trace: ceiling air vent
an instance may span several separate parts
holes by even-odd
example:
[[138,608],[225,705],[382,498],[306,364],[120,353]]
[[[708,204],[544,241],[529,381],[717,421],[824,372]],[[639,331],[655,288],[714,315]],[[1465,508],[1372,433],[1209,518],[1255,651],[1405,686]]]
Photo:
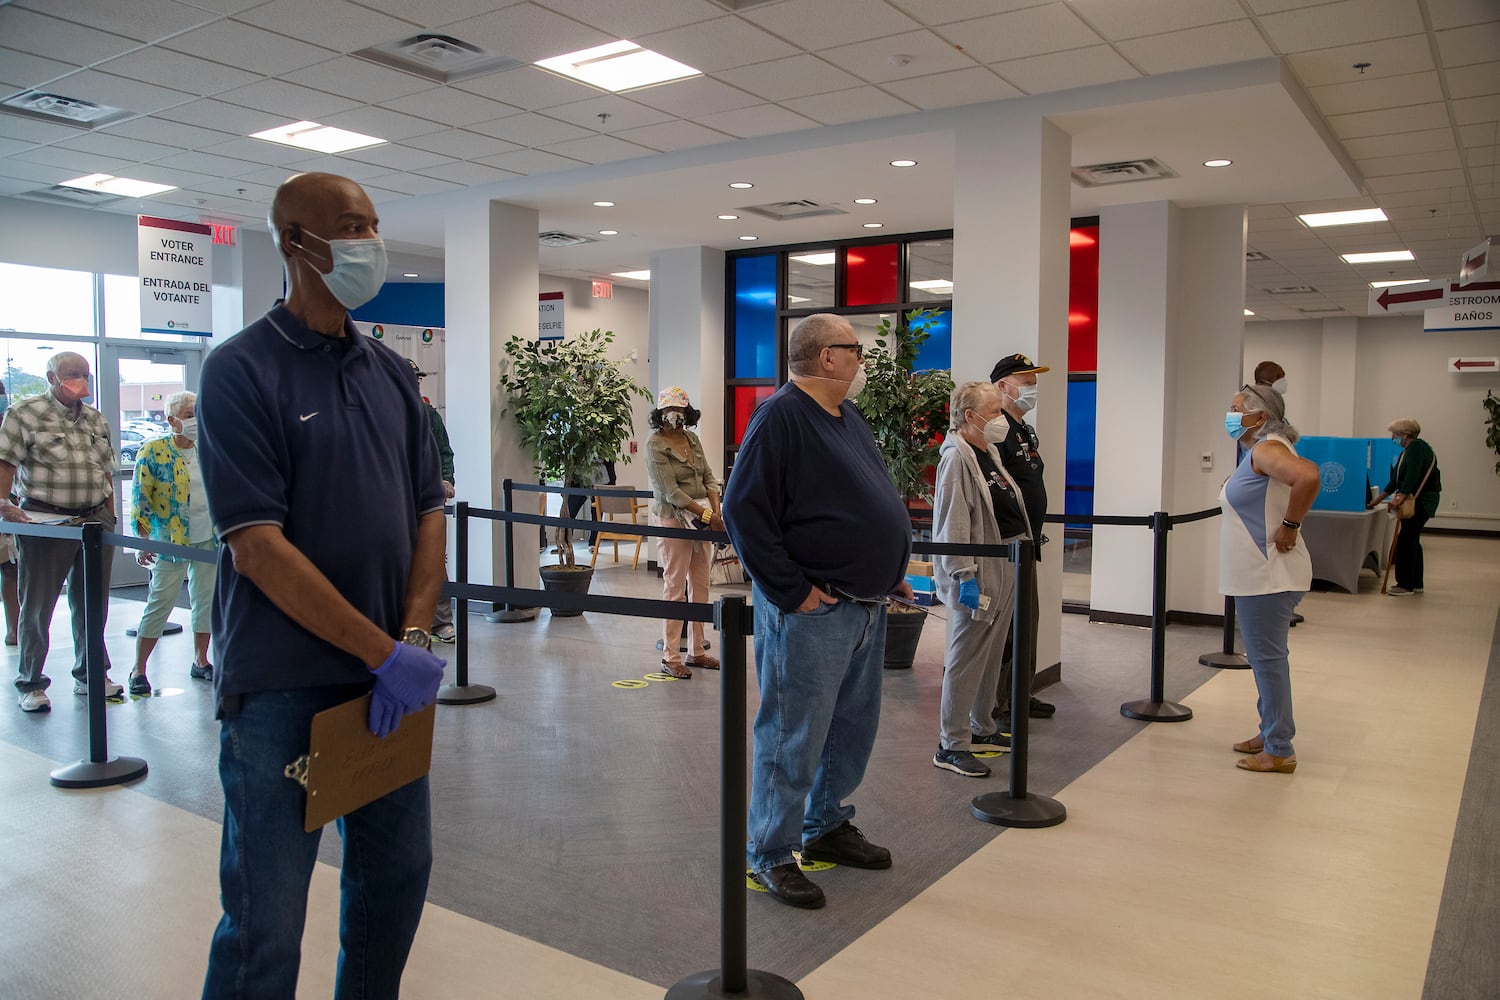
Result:
[[18,198],[55,204],[63,204],[76,207],[93,207],[117,200],[121,196],[101,191],[80,189],[59,185],[55,185],[47,188],[42,188],[14,195]]
[[1298,312],[1307,315],[1325,315],[1344,312],[1343,308],[1336,306],[1326,306],[1322,307],[1299,307]]
[[0,101],[0,110],[50,122],[65,124],[81,128],[95,128],[130,116],[133,112],[80,99],[34,90],[27,90]]
[[1266,253],[1254,250],[1248,250],[1245,255],[1246,262],[1265,261],[1270,259]]
[[1313,294],[1318,291],[1315,287],[1308,285],[1292,285],[1262,289],[1266,294],[1277,295]]
[[526,65],[522,61],[485,50],[475,45],[450,36],[434,33],[424,33],[355,52],[356,57],[420,76],[442,84],[449,84]]
[[844,210],[804,199],[798,200],[770,203],[752,206],[743,206],[738,210],[752,213],[774,221],[787,221],[826,216],[847,214]]
[[779,1],[777,0],[711,0],[717,5],[731,12],[740,12]]
[[1172,178],[1178,176],[1162,163],[1152,158],[1073,167],[1072,174],[1075,183],[1086,188],[1160,179]]
[[595,242],[592,238],[584,236],[564,233],[557,231],[539,233],[539,242],[542,246],[553,247],[570,247]]

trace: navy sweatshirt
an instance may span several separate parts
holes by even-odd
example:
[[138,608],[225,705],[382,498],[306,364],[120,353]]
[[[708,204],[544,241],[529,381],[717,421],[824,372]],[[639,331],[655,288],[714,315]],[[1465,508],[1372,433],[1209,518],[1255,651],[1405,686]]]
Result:
[[888,475],[870,429],[851,402],[842,403],[839,417],[828,413],[817,401],[788,381],[754,413],[737,456],[722,504],[725,523],[748,575],[779,608],[790,613],[808,597],[813,580],[824,581],[859,597],[880,597],[893,591],[904,578],[911,547],[911,519]]

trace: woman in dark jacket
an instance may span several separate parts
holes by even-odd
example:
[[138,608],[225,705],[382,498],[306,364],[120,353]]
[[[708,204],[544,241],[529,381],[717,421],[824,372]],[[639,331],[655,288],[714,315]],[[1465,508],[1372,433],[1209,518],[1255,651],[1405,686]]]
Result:
[[1390,480],[1371,507],[1384,502],[1395,508],[1409,495],[1416,498],[1414,515],[1399,523],[1394,558],[1395,586],[1389,587],[1390,596],[1407,596],[1423,592],[1424,584],[1421,533],[1425,524],[1438,510],[1441,488],[1440,474],[1432,447],[1420,438],[1421,425],[1413,418],[1400,418],[1390,424],[1387,429],[1402,449],[1402,454],[1393,467]]

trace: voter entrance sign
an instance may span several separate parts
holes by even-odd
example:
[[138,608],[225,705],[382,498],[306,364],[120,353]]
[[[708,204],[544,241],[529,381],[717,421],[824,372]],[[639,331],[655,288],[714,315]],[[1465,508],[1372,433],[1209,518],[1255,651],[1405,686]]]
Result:
[[138,216],[138,271],[140,279],[141,333],[212,336],[212,257],[213,231],[210,225],[145,216]]

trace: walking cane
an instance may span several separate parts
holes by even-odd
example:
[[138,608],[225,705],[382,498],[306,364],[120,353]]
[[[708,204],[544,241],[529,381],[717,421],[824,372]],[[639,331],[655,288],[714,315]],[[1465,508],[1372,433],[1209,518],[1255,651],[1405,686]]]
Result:
[[1401,520],[1397,517],[1395,527],[1380,590],[1381,595],[1387,594],[1390,577],[1392,572],[1397,541],[1399,537]]

